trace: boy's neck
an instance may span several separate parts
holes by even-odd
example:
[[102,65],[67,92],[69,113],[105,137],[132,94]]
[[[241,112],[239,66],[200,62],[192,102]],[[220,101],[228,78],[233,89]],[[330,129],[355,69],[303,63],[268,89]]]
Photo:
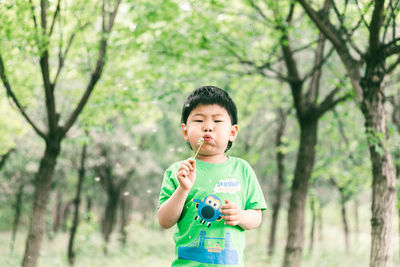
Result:
[[224,163],[228,158],[228,156],[224,154],[218,155],[211,155],[213,156],[206,155],[208,156],[198,154],[196,158],[201,161],[208,163]]

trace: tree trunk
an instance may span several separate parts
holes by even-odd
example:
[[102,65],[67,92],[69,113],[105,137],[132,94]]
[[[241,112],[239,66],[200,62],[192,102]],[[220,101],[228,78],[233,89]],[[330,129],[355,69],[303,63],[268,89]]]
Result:
[[311,197],[310,206],[312,220],[311,224],[310,235],[310,245],[309,249],[310,253],[313,251],[315,236],[315,232],[316,216],[315,199],[314,197]]
[[323,215],[322,217],[323,212],[322,212],[323,210],[321,205],[319,205],[318,215],[318,219],[319,225],[318,223],[319,229],[318,227],[319,237],[319,242],[321,243],[323,239]]
[[91,220],[92,216],[92,200],[90,196],[87,197],[86,213],[86,221],[90,222],[89,221]]
[[86,149],[86,144],[84,144],[82,148],[81,161],[79,172],[78,171],[79,175],[76,192],[76,196],[74,202],[74,209],[75,207],[73,221],[70,233],[70,237],[68,247],[68,261],[70,265],[74,265],[75,260],[75,256],[74,249],[73,250],[75,236],[78,228],[79,220],[79,209],[81,200],[81,196],[82,186],[85,175],[85,171]]
[[279,109],[279,115],[278,128],[276,138],[276,160],[278,173],[277,178],[277,183],[275,189],[275,196],[273,205],[272,210],[272,217],[270,233],[268,247],[268,252],[269,256],[272,256],[274,252],[275,246],[276,229],[280,207],[282,200],[282,194],[284,182],[284,160],[285,154],[281,151],[282,142],[282,138],[284,134],[286,125],[286,116],[285,112],[281,109]]
[[355,238],[358,243],[359,240],[359,235],[360,231],[359,224],[359,203],[357,198],[355,198],[354,203],[354,209],[355,225]]
[[[370,267],[381,267],[392,266],[393,251],[392,240],[392,223],[394,214],[395,194],[395,176],[394,169],[390,153],[387,146],[386,116],[384,107],[382,91],[379,84],[374,83],[376,74],[367,79],[364,79],[361,83],[363,90],[363,99],[361,107],[365,120],[366,135],[368,141],[372,166],[373,179],[372,186],[372,204],[371,208],[372,212],[371,225],[371,244]],[[369,71],[367,65],[367,72]]]
[[309,121],[301,125],[300,138],[300,145],[296,163],[294,179],[292,184],[289,210],[288,217],[288,233],[283,266],[286,267],[293,267],[300,266],[303,242],[304,222],[304,211],[309,181],[313,167],[315,158],[315,146],[317,142],[317,129],[318,121]]
[[128,196],[126,196],[121,198],[120,209],[121,210],[120,215],[120,240],[122,247],[126,247],[127,233],[126,228],[127,223],[128,225],[129,215],[128,217],[129,211],[129,206],[128,202],[129,200]]
[[46,143],[46,147],[44,155],[41,160],[38,172],[35,178],[35,183],[34,200],[30,218],[29,229],[22,266],[25,267],[36,267],[38,259],[45,225],[45,218],[46,208],[50,192],[50,188],[57,157],[60,151],[60,147],[61,141],[59,140],[54,141],[50,139]]
[[16,196],[15,207],[14,205],[15,210],[14,221],[13,220],[12,237],[10,247],[10,251],[12,254],[14,247],[15,241],[20,219],[21,209],[23,192],[25,184],[22,181],[19,186],[18,191]]
[[345,249],[346,254],[349,254],[349,229],[347,219],[347,213],[345,204],[346,204],[345,196],[343,194],[343,188],[341,188],[340,190],[339,188],[341,199],[341,211],[343,226],[344,233]]
[[53,214],[53,232],[56,233],[57,233],[60,225],[62,213],[62,195],[59,190],[58,192],[57,190],[56,197],[56,202]]
[[102,222],[102,233],[105,241],[104,248],[104,254],[108,255],[108,248],[107,248],[110,238],[112,232],[116,222],[116,218],[118,206],[119,198],[119,192],[113,191],[111,192],[109,191],[107,202]]
[[73,201],[69,201],[64,205],[62,213],[61,226],[63,232],[66,232],[68,227],[68,220],[70,215],[71,209],[71,208],[73,205],[74,204]]

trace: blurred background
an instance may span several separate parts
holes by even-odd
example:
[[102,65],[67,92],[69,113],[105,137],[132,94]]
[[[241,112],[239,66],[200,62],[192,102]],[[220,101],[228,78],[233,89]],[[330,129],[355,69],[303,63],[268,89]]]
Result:
[[[173,229],[161,230],[157,220],[158,198],[164,171],[172,163],[193,156],[180,134],[180,113],[184,100],[191,91],[203,85],[213,85],[227,90],[238,106],[239,134],[228,154],[245,159],[254,167],[269,206],[259,229],[247,231],[246,265],[251,266],[370,266],[387,266],[400,264],[398,195],[395,190],[400,168],[400,83],[398,26],[399,1],[389,1],[381,6],[373,1],[314,1],[310,7],[303,1],[235,0],[229,1],[202,0],[103,1],[87,0],[0,0],[0,265],[8,266],[169,266],[174,256]],[[389,256],[384,262],[374,263],[380,252]]]

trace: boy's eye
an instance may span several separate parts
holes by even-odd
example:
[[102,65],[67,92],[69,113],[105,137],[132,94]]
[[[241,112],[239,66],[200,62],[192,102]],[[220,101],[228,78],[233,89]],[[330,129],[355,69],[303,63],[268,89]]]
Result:
[[213,122],[219,123],[220,122],[224,122],[221,120],[216,120]]
[[202,122],[202,120],[193,120],[196,122]]

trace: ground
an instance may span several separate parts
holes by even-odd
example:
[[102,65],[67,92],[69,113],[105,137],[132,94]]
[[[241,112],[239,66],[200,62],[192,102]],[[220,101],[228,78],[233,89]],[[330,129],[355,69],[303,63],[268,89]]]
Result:
[[[128,240],[126,248],[122,248],[119,243],[117,234],[113,234],[113,239],[109,247],[108,257],[103,254],[103,241],[95,226],[85,223],[81,225],[77,238],[76,247],[76,266],[95,267],[120,266],[157,267],[169,267],[173,258],[174,246],[172,237],[174,229],[164,230],[160,229],[156,222],[145,225],[133,219],[128,228]],[[344,248],[343,233],[338,212],[333,211],[324,217],[325,222],[322,240],[316,240],[313,251],[309,252],[309,228],[305,228],[305,245],[303,251],[303,266],[307,267],[314,266],[332,267],[341,266],[362,267],[369,266],[369,247],[370,243],[368,214],[362,215],[360,219],[366,222],[360,226],[360,232],[357,238],[353,231],[350,240],[350,252],[347,256]],[[286,222],[282,215],[277,238],[277,246],[275,255],[269,259],[266,254],[269,225],[270,221],[267,216],[262,225],[259,229],[247,231],[246,266],[257,267],[274,266],[281,266],[284,252],[285,235],[284,231]],[[46,235],[42,247],[39,266],[68,266],[66,258],[68,233],[59,233],[51,241]],[[0,232],[0,266],[20,266],[24,248],[26,233],[18,233],[14,253],[9,253],[10,232]],[[397,217],[394,224],[394,266],[400,266],[399,255],[399,242],[397,228],[398,223]],[[350,219],[350,228],[353,229],[352,221]]]

